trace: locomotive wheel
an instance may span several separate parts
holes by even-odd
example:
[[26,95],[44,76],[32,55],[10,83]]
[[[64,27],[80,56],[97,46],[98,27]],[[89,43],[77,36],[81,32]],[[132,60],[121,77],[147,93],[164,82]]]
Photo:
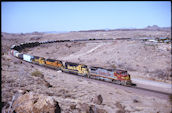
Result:
[[121,85],[121,81],[117,80],[114,80],[113,83]]
[[90,78],[90,75],[88,74],[85,76],[88,78]]
[[121,85],[126,86],[127,84],[124,80],[123,82],[122,80]]

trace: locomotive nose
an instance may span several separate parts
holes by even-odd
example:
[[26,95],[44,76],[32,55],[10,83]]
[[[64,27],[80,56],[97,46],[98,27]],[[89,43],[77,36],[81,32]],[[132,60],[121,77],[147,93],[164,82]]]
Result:
[[130,79],[130,74],[128,74],[128,75]]

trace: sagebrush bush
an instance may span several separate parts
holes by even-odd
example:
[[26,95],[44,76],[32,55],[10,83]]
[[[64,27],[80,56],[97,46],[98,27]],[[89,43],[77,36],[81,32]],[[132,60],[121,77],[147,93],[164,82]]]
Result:
[[158,77],[159,78],[166,79],[170,78],[171,74],[171,70],[166,70],[168,69],[164,70],[158,69],[154,71],[154,76]]
[[44,77],[43,73],[37,70],[33,72],[32,71],[31,75],[37,77],[44,78]]
[[169,99],[172,105],[172,93],[170,96],[169,94]]
[[112,66],[113,69],[116,69],[117,67],[114,63]]

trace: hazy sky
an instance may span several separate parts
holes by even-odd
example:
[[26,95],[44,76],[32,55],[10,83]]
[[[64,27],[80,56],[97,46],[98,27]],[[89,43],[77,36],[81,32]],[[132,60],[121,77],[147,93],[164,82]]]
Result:
[[82,30],[99,29],[103,29],[110,28],[108,29],[125,28],[143,28],[149,25],[157,25],[161,27],[167,27],[171,26],[171,1],[160,1],[152,2],[146,1],[138,2],[140,1],[134,2],[129,1],[121,2],[112,1],[104,2],[79,2],[1,2],[1,23],[2,32],[15,33],[22,33],[38,31],[38,32],[49,31],[73,31]]

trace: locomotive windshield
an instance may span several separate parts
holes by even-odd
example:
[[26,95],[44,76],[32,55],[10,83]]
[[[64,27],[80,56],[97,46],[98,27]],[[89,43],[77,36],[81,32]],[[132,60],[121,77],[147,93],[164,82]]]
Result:
[[127,71],[124,71],[120,73],[123,75],[127,75]]
[[128,75],[127,71],[120,71],[122,70],[116,72],[116,73],[124,76]]

